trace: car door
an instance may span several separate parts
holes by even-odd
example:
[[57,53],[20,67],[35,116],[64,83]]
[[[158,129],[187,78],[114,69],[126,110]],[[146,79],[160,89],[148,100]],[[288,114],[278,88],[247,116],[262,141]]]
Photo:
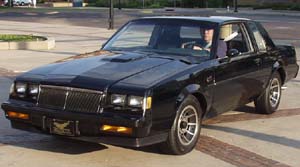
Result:
[[221,28],[220,36],[221,40],[225,40],[227,47],[227,52],[231,49],[237,49],[240,53],[238,56],[230,58],[227,57],[223,58],[217,58],[216,61],[217,61],[215,69],[215,80],[214,95],[213,99],[212,108],[214,114],[219,114],[229,110],[231,110],[250,101],[259,92],[258,88],[259,82],[257,78],[257,74],[259,73],[259,66],[261,66],[261,59],[255,52],[253,45],[250,40],[248,32],[244,23],[229,23],[231,24],[226,24],[225,35],[221,33],[223,33]]

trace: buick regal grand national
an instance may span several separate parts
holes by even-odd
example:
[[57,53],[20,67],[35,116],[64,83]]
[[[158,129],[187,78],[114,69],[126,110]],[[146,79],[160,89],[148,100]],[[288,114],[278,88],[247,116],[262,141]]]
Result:
[[295,49],[291,46],[275,45],[267,32],[260,23],[248,19],[225,17],[151,17],[130,21],[121,28],[102,46],[101,51],[106,53],[73,60],[54,63],[38,68],[17,76],[11,88],[9,99],[1,105],[13,128],[29,131],[63,136],[76,139],[129,147],[140,147],[159,143],[159,147],[165,152],[172,154],[184,154],[190,152],[194,147],[199,137],[202,120],[210,118],[248,103],[254,101],[257,113],[270,114],[276,111],[280,102],[282,85],[296,76],[298,71]]

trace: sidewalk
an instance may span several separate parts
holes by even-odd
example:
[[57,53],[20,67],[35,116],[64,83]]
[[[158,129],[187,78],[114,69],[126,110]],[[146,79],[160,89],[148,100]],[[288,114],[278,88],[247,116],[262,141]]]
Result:
[[[2,110],[0,114],[0,155],[4,155],[6,158],[0,161],[0,166],[7,166],[12,163],[16,166],[101,166],[139,166],[142,162],[144,166],[223,166],[276,166],[300,166],[300,135],[299,131],[300,107],[299,95],[300,89],[300,74],[298,77],[287,84],[288,89],[282,92],[283,94],[278,112],[269,116],[254,113],[253,103],[242,109],[226,113],[216,118],[214,123],[205,123],[201,132],[202,136],[195,150],[191,153],[184,156],[176,156],[160,155],[157,150],[150,148],[136,150],[111,146],[106,146],[87,143],[77,143],[73,141],[64,141],[44,135],[34,134],[11,129],[8,121],[5,119]],[[39,23],[0,21],[0,33],[10,33],[44,35],[56,38],[56,48],[48,51],[24,51],[20,50],[12,51],[0,51],[0,73],[2,68],[15,71],[25,71],[68,57],[78,54],[93,51],[99,49],[102,43],[110,37],[114,31],[110,31],[105,29],[74,26],[42,24]],[[0,103],[7,100],[8,93],[12,80],[5,77],[0,77]],[[280,40],[275,42],[287,44],[298,41]]]
[[56,46],[53,50],[34,51],[28,50],[0,51],[0,67],[8,70],[12,70],[18,72],[27,71],[33,68],[47,64],[68,57],[83,53],[90,52],[100,49],[101,45],[115,32],[106,29],[100,28],[81,27],[77,26],[55,25],[36,23],[22,22],[0,21],[0,32],[3,34],[8,34],[12,33],[17,34],[30,34],[46,36],[55,38],[56,42]]

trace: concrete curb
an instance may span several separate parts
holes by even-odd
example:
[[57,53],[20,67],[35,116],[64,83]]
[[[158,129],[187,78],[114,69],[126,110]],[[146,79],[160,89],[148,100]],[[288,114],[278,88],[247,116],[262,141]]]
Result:
[[[57,8],[62,7],[73,7],[73,3],[67,2],[46,2],[43,4],[47,7],[55,7],[53,8],[59,7]],[[86,6],[89,4],[87,3],[84,3],[82,4],[84,8]]]
[[44,41],[38,41],[20,42],[0,42],[0,50],[49,50],[55,47],[55,39],[53,38],[48,38]]

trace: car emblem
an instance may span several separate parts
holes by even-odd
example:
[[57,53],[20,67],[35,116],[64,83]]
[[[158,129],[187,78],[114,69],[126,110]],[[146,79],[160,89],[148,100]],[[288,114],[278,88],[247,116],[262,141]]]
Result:
[[56,125],[54,126],[61,130],[65,129],[69,124],[69,122],[67,122],[62,124],[55,122],[52,124]]

